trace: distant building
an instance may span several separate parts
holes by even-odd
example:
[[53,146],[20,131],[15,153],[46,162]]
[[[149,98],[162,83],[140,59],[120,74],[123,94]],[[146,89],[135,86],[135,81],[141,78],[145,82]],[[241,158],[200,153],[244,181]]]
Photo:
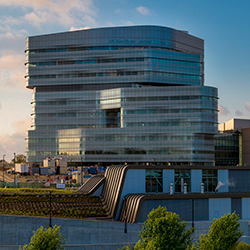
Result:
[[241,146],[242,164],[240,165],[249,166],[250,166],[250,127],[246,128],[244,128],[241,130],[242,136]]
[[243,162],[242,161],[241,148],[241,133],[239,130],[233,131],[230,130],[230,132],[218,133],[215,137],[215,165],[218,166],[234,166],[238,165]]
[[230,120],[221,124],[219,124],[219,126],[218,130],[224,133],[224,132],[228,132],[232,131],[241,130],[239,129],[250,127],[250,119],[236,119],[234,118]]
[[228,121],[219,125],[219,133],[215,137],[215,164],[221,166],[228,166],[237,165],[242,166],[242,165],[246,166],[250,166],[250,119],[232,119]]
[[26,50],[27,88],[33,89],[32,112],[33,121],[32,129],[27,132],[27,157],[29,162],[42,162],[47,156],[65,156],[69,162],[82,163],[86,165],[96,163],[107,165],[125,162],[143,164],[154,162],[165,165],[171,164],[178,165],[188,164],[201,165],[213,165],[214,159],[214,136],[217,132],[217,88],[204,86],[204,41],[185,32],[164,27],[154,26],[130,26],[92,29],[61,33],[28,37]]

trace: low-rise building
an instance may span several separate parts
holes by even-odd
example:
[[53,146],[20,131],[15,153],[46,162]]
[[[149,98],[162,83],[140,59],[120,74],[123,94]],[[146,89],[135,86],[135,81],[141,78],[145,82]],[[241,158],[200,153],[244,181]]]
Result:
[[250,206],[250,167],[243,167],[235,166],[229,167],[223,166],[219,167],[213,166],[208,167],[204,166],[169,166],[149,165],[145,166],[135,165],[124,165],[122,166],[113,166],[108,168],[104,177],[100,176],[92,178],[83,185],[79,192],[94,194],[100,193],[110,218],[120,221],[125,221],[133,223],[143,222],[147,219],[147,215],[153,208],[157,208],[159,205],[167,207],[167,210],[179,214],[182,220],[192,221],[210,221],[227,213],[231,213],[235,211],[242,220],[250,220],[250,216],[249,212]]

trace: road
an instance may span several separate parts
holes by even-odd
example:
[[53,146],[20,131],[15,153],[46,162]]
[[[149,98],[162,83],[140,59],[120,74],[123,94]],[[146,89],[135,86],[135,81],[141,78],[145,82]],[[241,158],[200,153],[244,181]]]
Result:
[[[6,173],[4,173],[4,182],[13,182],[14,180],[14,175]],[[3,171],[0,171],[0,180],[2,183],[3,179]]]

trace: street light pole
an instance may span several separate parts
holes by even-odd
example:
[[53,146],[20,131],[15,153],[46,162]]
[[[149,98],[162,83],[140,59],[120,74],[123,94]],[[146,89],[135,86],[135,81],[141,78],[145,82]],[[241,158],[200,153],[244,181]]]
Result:
[[194,199],[191,199],[192,205],[192,227],[194,230]]
[[83,184],[83,173],[82,175],[83,164],[82,155],[81,158],[81,165],[80,178],[81,184]]
[[127,227],[126,214],[127,210],[126,212],[127,209],[126,204],[127,206],[126,202],[127,204],[127,200],[124,196],[123,200],[124,202],[124,216],[125,224],[124,233],[127,233]]
[[16,156],[14,152],[14,181],[13,186],[15,189],[15,158]]
[[51,217],[51,190],[50,192],[50,222],[49,227],[52,228]]
[[3,155],[3,188],[4,186],[4,159],[5,155]]

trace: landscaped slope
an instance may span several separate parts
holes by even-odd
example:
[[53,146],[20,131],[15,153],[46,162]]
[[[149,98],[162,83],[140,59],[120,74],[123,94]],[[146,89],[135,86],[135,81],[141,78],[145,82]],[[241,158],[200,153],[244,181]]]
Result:
[[62,191],[42,189],[0,189],[0,214],[20,215],[27,216],[44,216],[46,217],[50,216],[50,211],[52,217],[73,218],[79,219],[83,219],[87,217],[105,217],[106,215],[105,209],[99,197],[85,195]]

